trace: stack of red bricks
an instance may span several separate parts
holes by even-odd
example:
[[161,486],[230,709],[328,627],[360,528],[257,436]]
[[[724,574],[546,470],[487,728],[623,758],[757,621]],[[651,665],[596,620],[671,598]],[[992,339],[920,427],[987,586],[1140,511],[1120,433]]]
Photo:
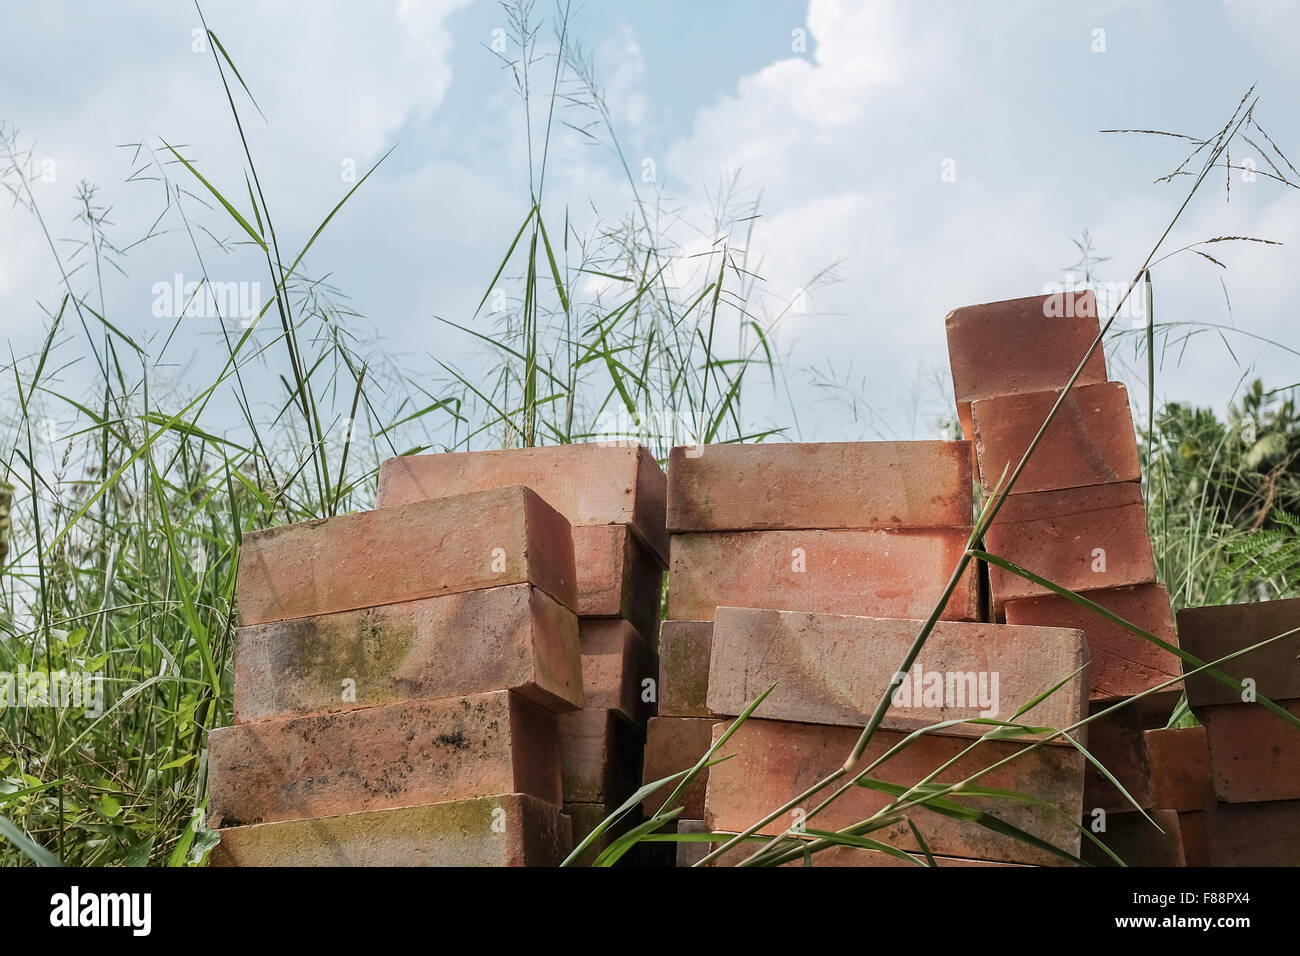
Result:
[[1295,717],[1300,717],[1300,632],[1300,610],[1300,598],[1251,604],[1183,609],[1177,618],[1183,648],[1207,664],[1286,634],[1255,650],[1232,658],[1217,666],[1231,680],[1224,682],[1204,670],[1186,679],[1187,701],[1203,726],[1148,734],[1154,784],[1163,804],[1177,809],[1189,865],[1236,866],[1300,866],[1300,729],[1257,701],[1267,699]]
[[583,703],[570,523],[533,492],[516,485],[278,528],[244,537],[236,591],[241,625],[235,636],[234,725],[210,732],[208,824],[223,831],[213,862],[229,865],[539,865],[559,863],[571,848],[570,822],[562,813],[558,715]]
[[[1100,345],[1089,359],[986,535],[987,550],[1085,597],[1173,645],[1177,643],[1168,593],[1157,580],[1140,485],[1140,465],[1126,387],[1108,379]],[[964,433],[973,441],[980,484],[986,497],[1013,471],[1098,334],[1100,325],[1092,292],[1070,292],[956,309],[945,320],[955,392]],[[1178,657],[1031,581],[995,566],[989,572],[992,620],[1021,624],[1073,627],[1085,630],[1091,657],[1091,707],[1094,714],[1181,675]],[[1090,765],[1083,822],[1114,848],[1133,849],[1131,862],[1171,863],[1182,854],[1175,841],[1166,841],[1153,857],[1143,836],[1126,836],[1153,827],[1132,806],[1154,807],[1143,730],[1164,725],[1180,692],[1176,685],[1088,724],[1091,752],[1116,776],[1132,801]]]
[[[382,508],[457,492],[517,483],[530,487],[571,522],[576,572],[576,596],[584,691],[583,709],[558,716],[564,809],[572,819],[575,843],[582,840],[639,786],[646,727],[655,706],[656,646],[668,545],[665,524],[666,477],[651,453],[637,443],[573,445],[394,458],[381,468],[378,504]],[[610,832],[592,849],[594,853],[617,833]],[[628,816],[619,830],[637,822]]]
[[394,458],[381,469],[379,509],[246,536],[239,571],[234,726],[213,731],[210,741],[210,824],[224,829],[216,862],[240,865],[276,864],[555,865],[639,780],[643,730],[653,699],[654,647],[662,588],[665,475],[642,447],[585,446]]
[[[936,604],[970,537],[973,520],[969,445],[964,442],[877,442],[675,448],[669,460],[668,527],[672,537],[668,618],[662,627],[659,715],[651,721],[644,774],[648,783],[690,767],[769,684],[777,687],[724,747],[729,759],[713,767],[686,797],[679,831],[736,833],[843,764],[876,703],[893,685],[893,672]],[[983,715],[1009,718],[1015,709],[1083,667],[1087,648],[1078,630],[983,624],[974,565],[960,581],[916,667],[903,679],[888,716],[866,753],[863,766],[919,727]],[[1026,805],[983,806],[1061,848],[1078,850],[1078,832],[1068,821],[1081,811],[1083,758],[1067,744],[1034,749],[982,779],[983,785],[1029,792],[1066,811],[1066,816]],[[1051,855],[973,825],[934,815],[920,824],[930,849],[947,863],[1051,863]],[[956,755],[988,727],[956,723],[939,735],[925,736],[875,771],[886,782],[910,786]],[[885,807],[890,798],[880,791],[857,787],[807,825],[834,830],[859,821]],[[1065,727],[1082,720],[1087,695],[1078,679],[1022,717],[1035,725]],[[943,782],[954,782],[1024,747],[1026,739],[986,743],[943,773]],[[822,864],[889,865],[898,859],[877,852],[838,848],[817,857]],[[921,849],[905,824],[875,837],[913,851]],[[812,805],[773,822],[763,833],[779,833],[800,822]],[[680,863],[699,859],[703,844],[681,844]],[[645,801],[653,812],[668,790]]]

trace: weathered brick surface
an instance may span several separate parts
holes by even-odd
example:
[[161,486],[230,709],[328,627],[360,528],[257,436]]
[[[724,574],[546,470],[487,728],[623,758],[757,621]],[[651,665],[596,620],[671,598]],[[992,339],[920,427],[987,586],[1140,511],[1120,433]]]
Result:
[[531,490],[517,485],[475,493],[302,523],[244,535],[236,587],[240,624],[250,625],[423,599],[443,594],[530,582],[570,609],[577,607],[571,531],[566,520]]
[[[924,622],[719,606],[715,615],[707,696],[708,709],[718,714],[738,715],[770,685],[776,686],[753,714],[758,718],[861,727],[870,717],[922,627]],[[1081,631],[1058,628],[939,621],[918,658],[893,695],[894,701],[881,726],[887,729],[911,731],[949,720],[984,717],[1011,720],[1020,708],[1063,681],[1067,682],[1015,722],[1061,729],[1081,721],[1087,714],[1086,674],[1087,648]],[[980,737],[990,729],[988,725],[963,724],[943,729],[945,735]]]
[[663,569],[654,553],[625,526],[602,525],[573,528],[577,584],[577,613],[583,617],[620,617],[630,621],[643,636],[653,643],[656,636],[662,602]]
[[646,722],[656,711],[653,699],[647,701],[644,682],[656,679],[657,663],[653,650],[632,625],[622,619],[583,619],[580,624],[582,675],[586,708],[590,710],[616,710],[643,728]]
[[[1186,865],[1179,814],[1170,809],[1153,809],[1147,811],[1148,819],[1136,811],[1107,813],[1106,830],[1095,834],[1125,865],[1135,867],[1181,867]],[[1090,840],[1084,839],[1082,858],[1095,866],[1117,866],[1114,861]],[[1082,824],[1089,827],[1093,821],[1086,816]]]
[[[1257,704],[1228,704],[1200,708],[1198,715],[1205,727],[1215,791],[1219,801],[1237,803],[1300,799],[1300,729]],[[1274,701],[1293,716],[1300,717],[1300,700]]]
[[[687,718],[656,716],[649,721],[644,755],[643,782],[647,784],[686,770],[695,765],[711,746],[714,720],[709,718]],[[704,815],[704,799],[709,770],[699,774],[677,805],[683,807],[683,818],[702,819]],[[649,817],[662,807],[680,781],[676,780],[664,785],[644,799],[642,805],[645,815]]]
[[[1133,696],[1181,675],[1181,659],[1110,620],[1063,597],[1050,595],[1007,601],[1003,606],[1007,624],[1069,627],[1084,630],[1091,656],[1090,675],[1090,694],[1093,699],[1111,699]],[[1149,584],[1085,592],[1083,596],[1122,618],[1175,646],[1179,646],[1168,593],[1162,584]]]
[[616,711],[600,710],[585,710],[556,716],[564,801],[571,803],[617,803],[627,798],[637,788],[641,770],[641,761],[644,739],[635,725]]
[[[1255,695],[1275,700],[1300,698],[1300,598],[1257,603],[1184,609],[1178,612],[1178,629],[1185,649],[1207,663],[1292,630],[1298,631],[1249,653],[1224,662],[1219,669],[1239,681],[1245,678],[1253,679]],[[1228,686],[1203,671],[1185,681],[1189,702],[1194,707],[1242,702],[1242,687]]]
[[[1112,482],[1140,480],[1140,467],[1127,390],[1122,383],[1105,382],[1072,388],[1013,487],[1013,493],[1031,493]],[[1060,389],[994,397],[977,401],[971,405],[981,484],[988,493],[1005,473],[1010,475],[1039,431],[1060,394]]]
[[228,828],[210,858],[214,866],[391,866],[502,867],[559,865],[571,849],[570,821],[559,809],[523,794],[507,794],[480,798]]
[[[970,529],[930,529],[919,531],[864,530],[723,532],[673,535],[668,617],[674,620],[712,620],[716,606],[727,605],[921,619],[930,614],[966,546]],[[974,561],[944,610],[945,620],[972,620],[978,618],[978,588]]]
[[1205,819],[1210,867],[1250,866],[1300,866],[1300,801],[1278,801],[1263,803],[1237,804],[1216,803],[1207,808]]
[[[924,854],[918,854],[912,858],[918,862],[910,862],[883,852],[841,846],[823,849],[811,855],[811,865],[815,867],[898,867],[903,868],[926,864]],[[720,839],[715,843],[685,842],[677,844],[677,867],[690,867],[724,842]],[[762,847],[759,842],[745,842],[718,856],[707,865],[713,867],[734,867]],[[934,862],[937,867],[1018,867],[1024,864],[1004,863],[935,855]],[[712,833],[702,820],[679,820],[677,826],[678,833]],[[787,867],[802,867],[806,865],[802,858],[783,864]]]
[[1179,812],[1178,817],[1180,831],[1184,852],[1186,866],[1191,867],[1211,866],[1207,827],[1207,810],[1197,811]]
[[[973,437],[969,405],[974,401],[996,396],[1063,388],[1101,330],[1092,291],[1083,291],[1036,296],[964,307],[952,311],[946,318],[947,338],[955,395],[966,438]],[[1100,345],[1077,380],[1080,386],[1107,380],[1104,354]]]
[[[1088,724],[1087,748],[1142,809],[1154,807],[1149,766],[1143,737],[1144,729],[1141,712],[1133,705],[1125,705],[1104,716],[1097,717]],[[1084,806],[1086,815],[1099,808],[1109,813],[1132,811],[1135,805],[1092,764],[1088,763],[1085,770]],[[1113,705],[1094,702],[1090,708],[1090,714],[1097,714]]]
[[716,717],[707,707],[707,698],[713,623],[706,621],[666,621],[661,625],[659,651],[658,713],[665,716],[690,717]]
[[508,690],[432,701],[419,701],[327,714],[238,725],[213,730],[209,736],[209,824],[217,828],[457,800],[503,793],[521,793],[560,805],[560,770],[554,715]]
[[973,509],[969,445],[965,442],[937,441],[726,444],[673,448],[669,462],[668,527],[669,532],[771,530],[956,527],[971,524]]
[[382,508],[402,505],[409,502],[517,484],[529,486],[576,526],[618,524],[631,525],[666,562],[668,551],[665,523],[666,475],[644,446],[590,443],[543,447],[420,455],[389,459],[382,464],[379,477],[378,505]]
[[[440,596],[423,600],[240,628],[235,633],[234,672],[234,716],[237,723],[388,704],[404,700],[433,699],[503,689],[514,690],[552,711],[573,710],[583,703],[577,616],[531,585],[520,584]],[[350,682],[351,694],[345,695],[345,682]]]
[[[1153,556],[1139,484],[1127,481],[1074,489],[1009,496],[985,536],[987,550],[1072,591],[1087,591],[1156,582]],[[1053,593],[1004,569],[994,566],[989,569],[994,608],[1000,610],[1006,601]]]
[[1154,803],[1157,807],[1182,811],[1200,811],[1215,799],[1205,726],[1194,726],[1185,728],[1146,730],[1144,737],[1150,772]]
[[[720,752],[735,755],[711,768],[703,820],[715,830],[735,832],[747,828],[842,765],[859,736],[859,728],[810,725],[751,719],[741,726]],[[987,811],[1069,853],[1078,855],[1079,833],[1071,821],[1081,817],[1082,756],[1072,748],[1042,747],[1031,750],[1006,742],[987,742],[959,759],[938,780],[952,784],[1018,751],[1022,754],[980,778],[979,785],[1033,794],[1060,808],[1064,815],[1043,808],[1000,800],[962,798],[962,803]],[[979,826],[918,809],[912,815],[933,853],[976,859],[1056,865],[1061,858]],[[969,740],[927,735],[879,766],[872,776],[899,785],[915,784],[969,746]],[[890,803],[889,796],[855,786],[808,823],[818,829],[835,830],[863,821]],[[872,837],[906,850],[920,850],[906,822],[875,832]],[[879,731],[858,766],[865,767],[906,736],[898,732]],[[769,825],[763,832],[779,833],[796,821],[792,814]],[[714,735],[720,736],[727,724],[714,726]]]

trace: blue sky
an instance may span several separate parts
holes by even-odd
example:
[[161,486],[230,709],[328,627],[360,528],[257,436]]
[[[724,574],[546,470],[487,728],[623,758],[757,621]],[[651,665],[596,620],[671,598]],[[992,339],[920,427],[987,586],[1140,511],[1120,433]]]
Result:
[[[590,0],[573,17],[573,36],[592,57],[625,151],[635,166],[652,159],[662,199],[695,223],[708,219],[710,192],[723,177],[737,173],[744,198],[763,197],[748,252],[763,280],[754,307],[776,312],[822,268],[836,262],[836,281],[807,293],[808,307],[778,324],[804,440],[933,436],[946,409],[943,316],[958,305],[1039,293],[1079,257],[1071,240],[1088,229],[1101,256],[1099,279],[1118,284],[1130,278],[1184,196],[1188,179],[1156,184],[1185,154],[1175,139],[1099,134],[1103,128],[1157,128],[1206,136],[1219,129],[1250,84],[1257,83],[1259,121],[1285,153],[1300,163],[1300,5],[1264,0],[1093,3],[791,2],[779,0],[638,4]],[[349,320],[417,372],[434,368],[430,357],[473,362],[473,346],[432,317],[468,322],[529,202],[520,106],[509,75],[488,48],[507,20],[496,2],[289,3],[230,0],[205,11],[267,117],[248,113],[248,134],[285,242],[297,249],[347,188],[339,170],[350,160],[363,171],[391,146],[397,150],[347,206],[309,258],[309,271],[345,292],[360,318]],[[123,246],[144,235],[161,206],[157,184],[130,181],[135,152],[119,144],[173,142],[231,196],[243,191],[242,162],[209,54],[191,49],[198,16],[185,2],[8,4],[0,47],[0,114],[54,174],[34,188],[55,237],[78,238],[76,183],[91,180]],[[1223,235],[1253,235],[1285,244],[1208,246],[1226,271],[1194,255],[1179,255],[1154,270],[1157,320],[1225,325],[1167,349],[1156,382],[1158,396],[1223,407],[1245,376],[1279,387],[1300,380],[1297,357],[1252,335],[1300,350],[1293,304],[1299,297],[1297,190],[1235,173],[1229,203],[1222,176],[1188,209],[1166,248]],[[37,346],[45,308],[58,303],[58,271],[30,214],[9,207],[0,213],[0,332],[19,355]],[[570,215],[585,228],[624,216],[631,195],[609,153],[563,133],[555,140],[543,203],[552,222]],[[150,312],[155,284],[195,270],[190,239],[176,231],[136,247],[109,279],[105,305],[115,323],[160,351],[167,323]],[[1110,343],[1112,373],[1145,393],[1145,365],[1129,337]],[[202,358],[208,329],[196,325],[169,347],[177,378]],[[237,250],[208,262],[215,279],[258,276],[258,262]],[[849,385],[874,416],[827,397],[817,375],[828,372]],[[228,221],[211,212],[206,219],[217,238],[235,238]]]

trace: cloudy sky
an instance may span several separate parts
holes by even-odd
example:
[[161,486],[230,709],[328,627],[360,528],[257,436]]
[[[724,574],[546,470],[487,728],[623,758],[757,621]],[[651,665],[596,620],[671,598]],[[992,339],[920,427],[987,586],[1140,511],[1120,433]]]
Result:
[[[720,183],[734,179],[740,200],[761,199],[761,219],[728,241],[744,244],[761,282],[754,307],[770,314],[799,297],[778,326],[804,438],[932,437],[945,410],[943,316],[958,305],[1036,294],[1067,278],[1085,229],[1096,243],[1098,280],[1121,285],[1132,276],[1185,196],[1191,178],[1155,183],[1184,159],[1186,144],[1173,138],[1099,133],[1106,128],[1149,128],[1212,136],[1255,83],[1258,121],[1286,155],[1300,163],[1300,5],[1270,0],[1060,3],[855,2],[776,0],[636,3],[590,0],[574,10],[571,38],[588,54],[633,171],[652,170],[655,199],[703,229]],[[311,250],[307,271],[347,294],[356,331],[375,336],[414,371],[465,358],[473,346],[433,317],[467,322],[529,205],[527,148],[515,82],[492,48],[512,58],[510,20],[495,1],[391,0],[370,3],[231,0],[206,6],[207,21],[239,68],[265,119],[245,106],[245,129],[285,244],[299,249],[360,172],[397,147]],[[183,2],[6,3],[0,43],[0,115],[31,156],[35,197],[61,255],[86,236],[78,220],[78,183],[92,182],[119,247],[145,237],[162,206],[162,185],[137,173],[164,142],[176,145],[228,196],[246,196],[243,156],[194,7]],[[1253,235],[1285,244],[1208,246],[1225,270],[1196,255],[1180,254],[1154,269],[1156,320],[1197,335],[1164,349],[1156,393],[1222,408],[1244,376],[1261,375],[1270,388],[1300,381],[1295,303],[1300,297],[1298,191],[1241,170],[1208,183],[1165,243],[1167,250],[1219,235]],[[204,251],[214,280],[240,280],[258,264],[239,251],[220,254],[218,242],[240,238],[228,216],[194,206],[211,232],[189,236],[169,219],[163,233],[130,249],[106,278],[105,307],[116,324],[158,353],[171,322],[153,315],[156,283],[194,274],[195,247]],[[7,205],[0,213],[0,333],[17,355],[35,348],[60,291],[56,261],[33,215]],[[626,216],[632,194],[612,153],[561,127],[552,144],[543,202],[548,220],[594,226]],[[1145,393],[1145,368],[1131,335],[1110,344],[1113,373]],[[863,402],[856,415],[817,384],[829,374]],[[170,348],[179,370],[203,343],[202,331]],[[550,5],[536,4],[541,51],[552,48]],[[834,263],[834,279],[800,295],[811,277]],[[1269,169],[1244,143],[1231,161]],[[94,278],[83,270],[71,280],[83,292]]]

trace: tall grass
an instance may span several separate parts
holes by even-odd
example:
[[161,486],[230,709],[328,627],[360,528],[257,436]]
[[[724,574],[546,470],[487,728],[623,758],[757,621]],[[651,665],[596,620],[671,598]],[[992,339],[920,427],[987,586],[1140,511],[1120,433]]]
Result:
[[[241,537],[250,530],[371,507],[378,463],[385,457],[431,448],[506,447],[600,439],[640,439],[661,453],[678,441],[754,439],[772,431],[752,426],[741,407],[747,393],[780,382],[771,319],[750,316],[745,299],[754,290],[743,241],[753,208],[726,204],[707,227],[720,241],[689,250],[662,237],[656,213],[663,196],[644,196],[629,173],[629,212],[581,232],[563,207],[543,200],[546,164],[559,120],[612,150],[627,171],[593,69],[569,39],[567,12],[556,19],[554,41],[544,45],[527,3],[507,7],[523,56],[509,64],[518,79],[532,162],[529,201],[498,265],[484,268],[489,304],[500,290],[504,309],[445,319],[489,352],[494,375],[466,372],[448,356],[432,356],[444,375],[433,380],[402,367],[358,333],[345,296],[310,268],[318,240],[378,172],[383,158],[344,194],[324,201],[315,230],[287,235],[246,135],[246,123],[263,121],[230,47],[208,29],[213,77],[225,92],[230,149],[243,163],[243,181],[216,183],[202,158],[164,140],[128,146],[128,191],[159,190],[167,198],[142,238],[117,237],[95,188],[82,186],[76,236],[55,236],[38,198],[30,149],[19,130],[0,127],[0,180],[45,239],[61,282],[39,346],[0,367],[3,480],[14,486],[12,530],[0,495],[0,541],[10,545],[0,578],[0,671],[101,675],[102,713],[93,717],[34,698],[0,710],[0,863],[201,865],[217,836],[204,828],[206,732],[230,720],[234,582]],[[186,339],[185,312],[143,342],[126,333],[127,317],[110,313],[130,252],[142,243],[165,247],[168,270],[202,277],[190,300],[218,313],[201,356],[177,354]],[[258,260],[267,294],[251,321],[221,312],[210,278],[226,255]],[[545,67],[545,123],[537,129],[533,73]]]

